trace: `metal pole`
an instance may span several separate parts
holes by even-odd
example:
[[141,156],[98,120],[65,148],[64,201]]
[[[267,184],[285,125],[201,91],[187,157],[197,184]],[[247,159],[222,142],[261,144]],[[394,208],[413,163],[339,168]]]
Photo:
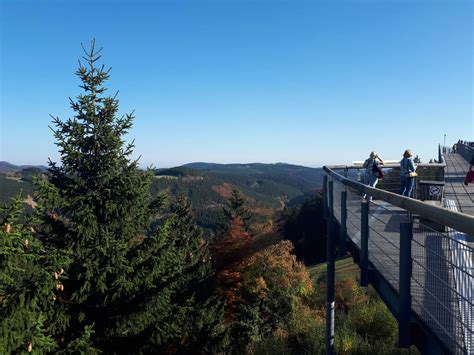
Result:
[[328,214],[328,210],[327,203],[328,203],[327,198],[328,178],[327,175],[324,175],[323,180],[323,189],[322,193],[323,203],[323,218],[326,219],[327,219]]
[[346,255],[347,251],[347,242],[346,237],[347,239],[347,191],[342,191],[341,194],[341,219],[340,238],[340,242],[339,246],[340,250],[339,254],[342,256]]
[[444,134],[444,144],[442,145],[446,146],[446,134]]
[[398,315],[399,337],[399,347],[409,347],[411,343],[410,312],[411,312],[411,279],[412,269],[411,246],[413,234],[413,223],[400,223],[400,254],[399,265],[400,263],[399,272],[399,304]]
[[368,249],[369,227],[368,223],[369,211],[369,203],[370,202],[366,201],[361,203],[361,241],[360,264],[361,273],[360,278],[360,285],[364,287],[368,286]]
[[333,189],[333,181],[328,181],[328,211],[329,215],[327,221],[327,292],[326,315],[326,354],[332,355],[334,352],[334,321],[335,317],[334,313],[335,307],[335,244],[333,232]]

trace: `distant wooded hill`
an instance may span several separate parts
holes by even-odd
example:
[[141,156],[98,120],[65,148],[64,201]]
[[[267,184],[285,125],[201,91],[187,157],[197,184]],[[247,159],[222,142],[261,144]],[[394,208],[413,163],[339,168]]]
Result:
[[322,169],[281,163],[273,164],[254,163],[246,164],[222,164],[197,162],[169,169],[157,169],[153,187],[153,192],[166,191],[172,196],[183,194],[188,195],[194,207],[198,224],[205,229],[216,232],[225,226],[226,220],[222,212],[222,208],[230,195],[232,187],[238,187],[248,198],[248,202],[256,217],[256,221],[263,229],[266,224],[272,223],[272,218],[276,212],[286,206],[294,206],[300,204],[322,186]]
[[[248,164],[222,164],[198,162],[168,169],[156,169],[151,193],[154,195],[161,192],[166,192],[172,199],[181,194],[187,195],[192,203],[198,224],[210,233],[216,233],[225,227],[226,221],[222,209],[231,193],[232,187],[238,188],[247,196],[249,205],[255,215],[255,223],[263,228],[267,225],[272,224],[274,213],[286,206],[292,207],[300,204],[322,186],[322,169],[281,163],[273,164],[252,163]],[[33,193],[34,187],[31,183],[31,176],[45,171],[45,167],[20,166],[0,161],[0,202],[5,202],[21,192],[25,198]]]
[[37,166],[33,165],[17,165],[4,161],[0,161],[0,173],[7,173],[18,172],[28,168],[36,168],[46,172],[47,168],[47,167],[40,165]]
[[13,197],[21,195],[25,201],[25,203],[31,207],[35,205],[32,197],[35,190],[35,188],[32,182],[33,178],[38,175],[42,175],[46,170],[47,168],[43,166],[23,165],[15,165],[1,160],[0,165],[0,204],[9,203]]

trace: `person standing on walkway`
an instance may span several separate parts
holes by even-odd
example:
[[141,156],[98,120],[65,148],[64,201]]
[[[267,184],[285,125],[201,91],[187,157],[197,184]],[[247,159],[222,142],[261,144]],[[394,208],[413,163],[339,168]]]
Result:
[[[380,164],[383,164],[383,160],[380,158],[376,152],[372,151],[369,156],[369,158],[365,160],[363,164],[363,168],[365,168],[364,181],[365,184],[372,187],[375,187],[378,181],[378,177],[375,175],[374,170],[374,165],[377,166]],[[372,199],[371,195],[370,197],[369,195],[369,201]],[[366,195],[364,195],[363,199],[366,199]]]
[[406,149],[403,155],[403,159],[400,162],[400,177],[401,187],[400,194],[404,196],[411,197],[412,191],[415,183],[415,179],[417,175],[415,171],[416,171],[416,167],[412,158],[412,153],[410,149]]
[[470,183],[474,182],[474,172],[473,168],[474,164],[474,153],[471,158],[469,170],[468,171],[464,181],[464,184],[467,185]]

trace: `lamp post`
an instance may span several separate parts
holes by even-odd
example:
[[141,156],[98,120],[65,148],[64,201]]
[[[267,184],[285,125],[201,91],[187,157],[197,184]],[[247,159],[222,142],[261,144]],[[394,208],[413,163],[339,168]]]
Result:
[[446,146],[446,134],[444,134],[444,144],[442,145]]

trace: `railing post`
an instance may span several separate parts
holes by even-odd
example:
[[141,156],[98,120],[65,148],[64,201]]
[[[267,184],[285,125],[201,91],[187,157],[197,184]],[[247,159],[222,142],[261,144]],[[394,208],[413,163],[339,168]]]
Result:
[[413,223],[400,223],[400,244],[399,277],[399,305],[398,314],[399,336],[399,347],[409,347],[411,344],[410,314],[411,310],[411,281],[412,269],[411,246],[413,234]]
[[326,315],[326,354],[332,355],[334,352],[334,321],[335,299],[335,247],[333,223],[334,218],[333,211],[333,181],[328,181],[328,208],[327,231],[327,292]]
[[361,203],[361,241],[360,264],[361,273],[360,278],[360,285],[364,287],[368,286],[368,250],[369,228],[368,220],[369,214],[369,201],[365,201]]
[[339,247],[340,251],[340,255],[342,256],[346,255],[347,251],[347,239],[346,241],[347,235],[347,191],[342,191],[340,200],[341,202],[341,218],[340,239]]
[[328,215],[328,209],[327,202],[328,204],[327,198],[328,180],[328,179],[327,175],[324,175],[323,178],[323,189],[322,193],[323,203],[323,218],[326,219],[327,219]]

